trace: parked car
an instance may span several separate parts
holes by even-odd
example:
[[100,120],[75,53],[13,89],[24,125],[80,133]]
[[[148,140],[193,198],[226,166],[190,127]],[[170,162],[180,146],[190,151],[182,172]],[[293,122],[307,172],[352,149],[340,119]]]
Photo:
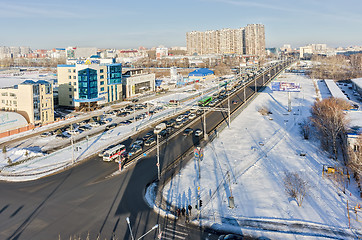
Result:
[[51,136],[53,134],[50,132],[43,132],[45,133],[41,133],[40,136],[43,137]]
[[193,129],[189,128],[186,128],[183,133],[184,136],[187,136],[192,134],[193,133]]
[[181,114],[182,115],[180,115],[176,118],[176,122],[177,120],[178,122],[183,120],[185,116]]
[[106,127],[106,130],[109,130],[114,128],[118,126],[118,124],[116,123],[112,123]]
[[168,127],[166,128],[167,134],[169,134],[175,129],[172,127]]

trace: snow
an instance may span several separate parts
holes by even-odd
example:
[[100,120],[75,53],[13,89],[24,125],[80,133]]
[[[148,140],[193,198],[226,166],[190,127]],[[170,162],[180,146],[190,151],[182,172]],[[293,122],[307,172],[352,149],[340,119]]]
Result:
[[334,98],[340,98],[348,102],[348,98],[345,96],[341,90],[333,80],[325,80],[325,82],[329,90]]
[[[11,144],[11,147],[7,146],[6,153],[0,154],[0,180],[9,181],[28,181],[40,178],[69,167],[87,158],[104,149],[110,145],[127,139],[131,133],[146,128],[163,119],[175,114],[179,111],[184,111],[186,107],[190,107],[201,98],[201,91],[186,92],[183,90],[192,88],[192,86],[187,86],[186,88],[176,89],[167,95],[162,95],[155,99],[148,100],[148,102],[160,105],[168,104],[171,99],[183,100],[183,105],[178,108],[172,108],[166,109],[153,115],[125,126],[120,126],[113,129],[91,137],[86,140],[79,141],[74,144],[74,158],[72,155],[72,146],[68,146],[50,154],[42,153],[58,147],[63,144],[70,143],[70,139],[60,140],[56,139],[55,136],[43,137],[39,136]],[[70,123],[76,119],[76,117],[64,121],[51,124],[33,130],[36,131],[42,131],[55,126],[62,125],[66,122]],[[0,142],[4,143],[17,137],[26,135],[34,131],[28,131],[21,133],[0,139]],[[212,92],[216,88],[216,84],[212,82],[203,84],[203,92]],[[10,167],[8,163],[9,157],[12,163]],[[123,119],[133,118],[133,115]],[[74,136],[75,140],[81,136]],[[103,113],[104,109],[98,112]],[[92,129],[88,134],[95,130]],[[136,112],[137,115],[142,112]]]
[[[347,199],[351,205],[361,202],[354,182],[346,188],[346,194],[343,194],[343,186],[338,184],[329,177],[322,177],[322,166],[338,166],[338,162],[332,161],[326,153],[320,150],[318,141],[312,140],[303,140],[299,131],[299,123],[310,116],[310,108],[317,97],[315,87],[319,85],[303,75],[284,74],[279,78],[286,78],[290,81],[301,83],[302,92],[292,92],[292,112],[287,112],[288,100],[287,92],[273,92],[268,88],[253,101],[246,108],[231,124],[231,128],[221,132],[218,137],[204,148],[204,158],[201,162],[201,179],[198,178],[198,165],[195,159],[191,160],[164,188],[163,197],[168,203],[180,208],[197,205],[198,193],[203,202],[199,224],[211,226],[218,228],[234,228],[235,233],[247,233],[258,237],[262,236],[277,239],[304,239],[335,238],[351,239],[356,238],[355,231],[361,230],[361,223],[351,219],[351,229],[349,229],[346,207]],[[295,172],[308,182],[309,190],[300,208],[294,199],[289,198],[285,192],[283,180],[286,171]],[[272,120],[256,111],[262,106],[266,106],[271,112]],[[234,197],[235,208],[228,208],[230,195]],[[192,220],[197,221],[196,211],[193,211]],[[328,93],[323,88],[321,92],[326,98]],[[282,235],[274,233],[276,230],[287,233]],[[307,153],[305,157],[298,155],[302,151]]]

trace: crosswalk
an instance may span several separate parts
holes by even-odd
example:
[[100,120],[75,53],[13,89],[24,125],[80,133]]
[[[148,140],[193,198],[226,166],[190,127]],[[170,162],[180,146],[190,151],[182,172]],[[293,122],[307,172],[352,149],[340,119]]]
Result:
[[158,239],[171,240],[182,240],[187,238],[188,234],[187,229],[185,225],[178,224],[175,226],[168,226],[168,225],[164,227]]

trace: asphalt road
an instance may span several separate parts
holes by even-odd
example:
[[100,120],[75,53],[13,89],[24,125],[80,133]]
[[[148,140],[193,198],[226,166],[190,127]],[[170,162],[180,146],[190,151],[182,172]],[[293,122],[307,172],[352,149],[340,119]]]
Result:
[[[38,240],[61,239],[69,239],[73,236],[85,240],[89,234],[89,239],[112,239],[132,239],[126,220],[129,217],[134,237],[137,239],[148,231],[157,223],[162,231],[163,239],[217,239],[217,235],[210,231],[187,225],[182,221],[176,221],[163,218],[154,212],[144,201],[144,193],[146,186],[157,178],[157,172],[155,150],[129,167],[120,174],[110,178],[105,178],[118,169],[118,165],[114,163],[105,163],[99,158],[93,158],[73,168],[51,176],[31,182],[15,183],[0,182],[0,239],[34,239]],[[178,134],[161,146],[160,163],[162,170],[169,165],[185,151],[198,143],[198,139],[193,136],[185,136]],[[210,112],[207,116],[207,133],[227,117],[227,112]],[[242,89],[230,97],[232,101],[244,102],[244,94]],[[245,89],[247,98],[255,92],[254,84],[250,83]],[[144,239],[157,239],[158,229],[148,233]],[[202,129],[202,121],[199,117],[191,127]],[[136,137],[127,139],[124,145],[129,146]],[[257,80],[257,88],[261,88],[262,80],[259,76]],[[223,101],[223,107],[227,107],[227,101]],[[232,105],[233,111],[238,105]],[[138,135],[142,136],[147,130]]]

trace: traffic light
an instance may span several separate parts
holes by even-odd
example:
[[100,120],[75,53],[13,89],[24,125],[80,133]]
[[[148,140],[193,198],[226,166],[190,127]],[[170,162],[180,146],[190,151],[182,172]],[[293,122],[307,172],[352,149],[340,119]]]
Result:
[[201,209],[202,206],[202,200],[199,200],[199,205]]

